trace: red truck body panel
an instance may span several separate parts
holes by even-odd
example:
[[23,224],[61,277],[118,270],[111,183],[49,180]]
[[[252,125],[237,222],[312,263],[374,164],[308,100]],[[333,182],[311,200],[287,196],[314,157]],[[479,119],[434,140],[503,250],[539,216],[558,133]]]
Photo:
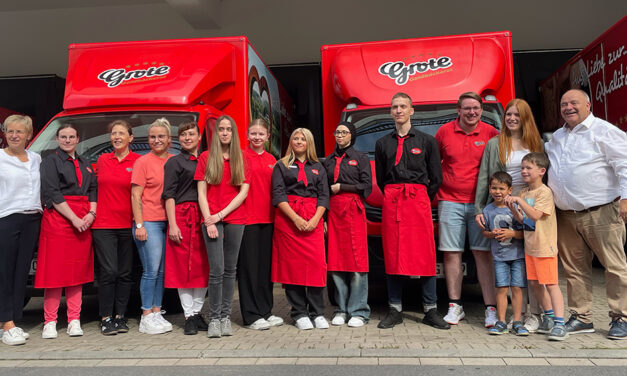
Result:
[[569,89],[581,89],[587,92],[590,97],[592,113],[597,116],[617,126],[627,132],[627,48],[625,44],[627,36],[627,16],[624,17],[607,30],[590,44],[570,59],[540,84],[543,106],[542,119],[540,127],[542,131],[547,132],[556,130],[564,124],[560,112],[559,105],[562,95]]
[[475,91],[483,97],[493,94],[503,105],[514,97],[514,89],[511,36],[508,31],[499,32],[349,44],[327,45],[321,47],[323,108],[325,139],[325,152],[330,153],[335,145],[332,131],[339,121],[343,110],[350,103],[367,106],[388,107],[395,92],[401,91],[411,95],[414,104],[429,102],[456,102],[460,94],[467,91]]

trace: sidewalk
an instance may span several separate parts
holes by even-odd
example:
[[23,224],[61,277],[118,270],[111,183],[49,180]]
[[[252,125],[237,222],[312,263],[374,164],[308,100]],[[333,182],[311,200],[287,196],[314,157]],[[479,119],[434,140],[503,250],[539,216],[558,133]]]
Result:
[[[12,347],[0,344],[0,366],[86,366],[133,365],[284,364],[366,364],[520,365],[627,365],[627,341],[614,341],[606,338],[609,325],[602,270],[594,269],[594,321],[596,333],[575,335],[562,342],[549,342],[544,335],[533,334],[528,337],[517,337],[513,335],[489,336],[483,325],[484,313],[478,286],[468,286],[463,292],[472,302],[465,303],[466,319],[450,330],[438,330],[420,323],[423,315],[412,308],[404,313],[404,323],[392,329],[382,330],[375,327],[388,310],[385,304],[374,305],[370,323],[362,328],[334,327],[324,330],[298,331],[287,318],[289,307],[280,286],[275,286],[275,308],[273,313],[286,318],[286,325],[263,331],[253,331],[242,327],[237,295],[233,307],[233,336],[209,340],[203,331],[195,336],[184,336],[182,329],[184,318],[182,314],[165,316],[174,326],[174,332],[152,336],[138,333],[138,317],[129,318],[130,333],[104,337],[99,332],[97,317],[97,296],[85,296],[83,304],[83,337],[69,338],[65,332],[65,319],[60,319],[58,327],[59,339],[45,340],[40,337],[43,322],[42,298],[34,298],[27,307],[24,320],[20,324],[31,336],[26,345]],[[330,320],[334,307],[327,306],[326,317]],[[439,311],[446,312],[442,305]],[[442,293],[440,300],[445,303]]]

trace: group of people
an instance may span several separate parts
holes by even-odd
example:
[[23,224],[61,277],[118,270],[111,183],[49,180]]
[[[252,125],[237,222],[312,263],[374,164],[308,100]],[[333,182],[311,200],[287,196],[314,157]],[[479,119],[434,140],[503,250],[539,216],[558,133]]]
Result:
[[[231,312],[236,279],[242,318],[246,328],[261,330],[283,324],[283,319],[272,314],[274,282],[283,284],[295,326],[301,330],[329,328],[324,312],[323,290],[330,272],[338,305],[330,324],[360,327],[369,322],[367,229],[364,202],[371,192],[373,182],[369,157],[353,148],[357,137],[355,125],[342,121],[334,131],[336,143],[333,153],[320,163],[310,130],[299,127],[292,132],[285,156],[278,161],[264,149],[270,133],[267,122],[256,118],[248,125],[248,146],[242,151],[235,122],[229,115],[217,118],[207,151],[200,153],[201,132],[195,122],[177,125],[181,154],[170,155],[170,124],[166,118],[157,119],[148,129],[150,152],[142,157],[130,150],[134,131],[126,121],[116,120],[109,125],[113,152],[101,155],[95,168],[76,152],[80,134],[72,124],[61,124],[56,133],[58,148],[44,159],[25,148],[34,131],[29,117],[14,114],[3,123],[8,146],[0,152],[0,233],[5,233],[0,255],[0,317],[2,341],[10,345],[24,344],[29,334],[14,324],[21,318],[27,274],[34,249],[38,247],[35,287],[44,289],[44,338],[57,338],[57,313],[63,289],[67,300],[68,336],[80,336],[82,285],[93,280],[95,253],[102,335],[129,332],[125,316],[131,290],[134,243],[142,263],[140,333],[159,334],[174,329],[161,310],[164,288],[177,288],[185,318],[184,333],[189,336],[205,330],[210,338],[232,335]],[[377,325],[383,330],[401,323],[404,276],[420,276],[425,324],[447,330],[465,317],[461,296],[463,254],[467,232],[486,306],[485,325],[491,334],[506,334],[507,293],[511,287],[513,315],[510,330],[519,336],[537,331],[559,341],[571,334],[594,331],[591,314],[591,262],[593,253],[605,267],[608,302],[612,319],[608,338],[627,339],[627,266],[623,249],[627,207],[627,177],[627,138],[624,132],[592,115],[586,93],[573,89],[564,94],[560,108],[566,123],[543,148],[530,108],[524,100],[516,99],[507,104],[502,133],[481,120],[482,98],[474,92],[461,94],[457,105],[458,119],[442,126],[434,138],[413,128],[411,121],[413,105],[408,94],[397,93],[390,104],[395,130],[377,141],[375,151],[376,183],[383,194],[382,237],[390,311]],[[436,248],[430,202],[438,199],[439,249],[443,254],[450,308],[444,317],[437,310],[436,279]],[[565,323],[563,297],[558,285],[557,261],[558,249],[567,281],[571,318]],[[200,314],[208,291],[209,321]],[[528,280],[530,309],[526,310]]]

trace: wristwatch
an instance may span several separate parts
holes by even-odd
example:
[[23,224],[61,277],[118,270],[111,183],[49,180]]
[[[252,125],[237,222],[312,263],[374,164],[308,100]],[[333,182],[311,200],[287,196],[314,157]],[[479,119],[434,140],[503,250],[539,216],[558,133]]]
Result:
[[135,227],[137,228],[135,229],[139,229],[143,228],[143,224],[141,223],[136,223]]

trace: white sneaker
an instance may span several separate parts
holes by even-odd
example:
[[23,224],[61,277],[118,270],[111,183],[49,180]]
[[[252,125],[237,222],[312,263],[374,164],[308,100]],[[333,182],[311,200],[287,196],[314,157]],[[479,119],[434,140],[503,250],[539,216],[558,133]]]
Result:
[[495,307],[487,307],[485,311],[485,328],[489,328],[495,325],[498,320],[497,315],[497,311]]
[[524,327],[531,333],[536,333],[540,325],[540,320],[539,315],[535,315],[535,314],[530,313],[525,317],[524,322]]
[[254,322],[250,325],[246,326],[246,328],[254,330],[268,330],[271,326],[271,324],[263,318],[260,318]]
[[[26,339],[29,339],[30,337],[29,333],[25,332],[22,328],[18,327],[16,327],[16,328],[21,335]],[[1,333],[0,336],[2,335]]]
[[323,317],[325,316],[320,315],[315,318],[314,321],[315,328],[320,329],[327,329],[329,328],[329,324],[325,318]]
[[42,338],[47,339],[53,339],[57,338],[56,321],[52,321],[44,325],[42,333]]
[[166,320],[163,316],[166,312],[166,311],[161,310],[163,311],[155,312],[154,315],[154,319],[164,328],[165,332],[169,332],[173,330],[172,324]]
[[344,325],[346,322],[346,317],[347,317],[346,313],[336,313],[331,322],[332,325],[339,326]]
[[455,303],[449,303],[448,313],[445,315],[443,319],[448,323],[452,325],[456,325],[462,320],[465,318],[465,313],[462,306]]
[[313,324],[310,319],[309,317],[304,316],[295,321],[295,326],[300,330],[310,330],[314,328]]
[[361,327],[365,325],[365,321],[362,317],[356,316],[352,316],[348,322],[348,327],[357,328],[357,327]]
[[273,315],[272,315],[265,320],[271,325],[269,326],[280,326],[284,324],[284,320],[280,317]]
[[80,321],[75,319],[76,320],[71,320],[67,328],[67,334],[71,337],[83,336],[83,331],[81,328]]
[[11,345],[22,345],[26,343],[26,338],[20,333],[22,333],[20,329],[16,327],[14,327],[2,333],[2,341],[4,344]]
[[165,328],[155,319],[155,315],[152,311],[150,314],[142,316],[140,321],[139,330],[140,333],[151,334],[161,334],[165,333]]

